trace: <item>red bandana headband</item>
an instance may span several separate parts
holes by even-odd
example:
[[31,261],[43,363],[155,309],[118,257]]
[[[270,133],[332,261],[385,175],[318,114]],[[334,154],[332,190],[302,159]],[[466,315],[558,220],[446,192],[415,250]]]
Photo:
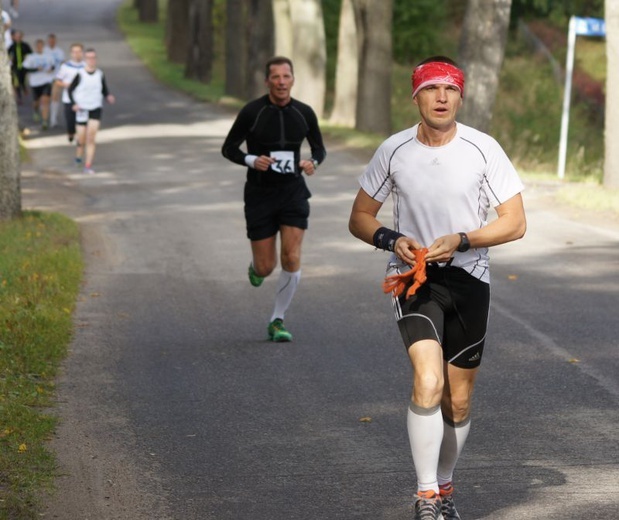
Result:
[[420,90],[430,85],[443,84],[447,84],[452,85],[459,89],[461,95],[463,98],[464,86],[464,74],[462,70],[455,66],[444,62],[430,62],[418,66],[414,70],[412,76],[412,86],[413,92],[412,97],[414,98]]

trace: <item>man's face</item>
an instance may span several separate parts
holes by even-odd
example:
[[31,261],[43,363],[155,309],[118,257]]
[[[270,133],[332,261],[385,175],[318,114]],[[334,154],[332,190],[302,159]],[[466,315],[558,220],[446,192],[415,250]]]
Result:
[[42,53],[44,49],[44,42],[40,40],[35,43],[35,49],[37,53]]
[[51,48],[55,48],[56,44],[56,37],[54,36],[49,36],[48,39],[48,46]]
[[84,55],[84,59],[87,67],[91,69],[97,68],[96,67],[97,61],[97,57],[95,52],[86,52]]
[[287,103],[291,97],[291,89],[294,84],[294,78],[290,66],[287,64],[282,64],[278,65],[271,65],[269,75],[266,81],[267,88],[269,89],[269,97],[273,103],[282,105]]
[[439,129],[447,129],[451,127],[455,120],[457,112],[461,106],[462,102],[460,91],[455,86],[448,84],[439,84],[435,85],[431,85],[419,91],[413,101],[418,106],[420,114],[424,123],[432,128]]
[[73,46],[70,51],[71,60],[77,63],[82,61],[83,59],[83,50],[81,47],[77,46]]

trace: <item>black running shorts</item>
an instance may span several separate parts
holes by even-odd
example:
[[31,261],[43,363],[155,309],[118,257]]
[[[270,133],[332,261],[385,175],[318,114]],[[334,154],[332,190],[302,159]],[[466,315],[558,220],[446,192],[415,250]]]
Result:
[[38,100],[43,96],[50,96],[51,94],[52,87],[51,83],[46,83],[48,84],[40,85],[41,86],[32,87],[32,94],[34,101]]
[[298,181],[276,184],[262,184],[246,183],[244,192],[245,210],[245,215],[247,227],[247,235],[250,240],[261,240],[275,235],[279,231],[281,224],[307,230],[310,210],[309,201],[311,194],[303,179],[299,177]]
[[404,294],[397,298],[393,298],[394,309],[400,332],[406,348],[421,340],[430,339],[438,341],[442,348],[444,360],[460,368],[473,368],[479,366],[482,357],[487,328],[490,298],[490,288],[488,284],[479,280],[460,268],[454,267],[441,267],[429,265],[426,270],[427,280],[410,299],[406,299]]
[[76,125],[86,126],[89,120],[101,120],[102,114],[102,109],[100,108],[90,110],[84,110],[82,111],[78,110],[75,117]]

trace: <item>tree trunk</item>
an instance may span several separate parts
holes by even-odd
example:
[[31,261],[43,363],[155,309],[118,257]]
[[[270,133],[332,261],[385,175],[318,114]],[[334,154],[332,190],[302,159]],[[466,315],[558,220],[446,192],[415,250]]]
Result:
[[359,49],[358,36],[352,0],[343,0],[341,6],[338,37],[338,48],[336,74],[334,107],[330,119],[331,124],[354,128],[356,121],[356,112],[358,88],[357,81],[359,70]]
[[279,56],[283,56],[288,57],[294,61],[294,36],[291,9],[291,0],[272,0],[273,10],[273,17],[275,29],[275,46],[274,53]]
[[158,21],[158,0],[139,0],[139,18],[140,22],[150,23],[154,23]]
[[619,5],[616,0],[606,0],[605,5],[606,35],[607,68],[606,91],[605,128],[605,152],[604,175],[604,186],[608,188],[619,188],[619,148],[617,144],[619,137]]
[[249,11],[249,29],[247,93],[250,98],[255,98],[265,93],[265,66],[267,61],[273,56],[274,48],[274,28],[273,13],[271,1],[259,0],[250,0]]
[[324,19],[320,0],[289,0],[292,23],[293,45],[293,52],[292,57],[294,64],[295,75],[298,79],[295,83],[293,96],[303,102],[311,105],[319,119],[323,116],[326,91],[326,38],[324,26]]
[[189,47],[185,71],[185,77],[207,83],[211,81],[214,44],[213,15],[212,17],[213,5],[212,0],[190,0],[189,17]]
[[[0,220],[6,220],[18,217],[21,211],[20,167],[19,130],[17,110],[14,97],[9,61],[5,52],[0,49],[0,178]],[[4,41],[1,45],[4,49]]]
[[391,33],[393,6],[393,0],[353,0],[353,4],[360,38],[358,93],[356,112],[356,126],[357,130],[385,134],[389,134],[391,130],[391,81],[392,59],[392,37]]
[[466,79],[463,107],[459,114],[459,120],[463,123],[474,127],[483,132],[489,132],[492,115],[492,110],[498,88],[500,73],[503,61],[510,16],[511,0],[468,0],[459,47],[459,56],[458,61],[465,71]]
[[225,90],[226,94],[242,99],[246,97],[247,40],[246,28],[247,14],[247,0],[228,0],[226,3],[226,29],[225,76]]
[[168,59],[173,62],[179,64],[184,64],[187,58],[189,46],[189,6],[190,0],[169,0],[167,6],[166,29],[166,35],[165,39]]

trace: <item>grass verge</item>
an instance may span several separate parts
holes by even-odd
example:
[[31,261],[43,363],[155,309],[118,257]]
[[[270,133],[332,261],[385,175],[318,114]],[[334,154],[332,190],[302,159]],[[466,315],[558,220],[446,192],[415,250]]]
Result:
[[0,520],[27,520],[38,518],[36,498],[39,492],[51,486],[55,471],[55,458],[45,447],[55,427],[55,419],[44,410],[53,403],[55,380],[60,362],[66,355],[72,329],[72,315],[83,269],[77,225],[67,217],[51,213],[26,212],[21,218],[6,222],[0,222]]

